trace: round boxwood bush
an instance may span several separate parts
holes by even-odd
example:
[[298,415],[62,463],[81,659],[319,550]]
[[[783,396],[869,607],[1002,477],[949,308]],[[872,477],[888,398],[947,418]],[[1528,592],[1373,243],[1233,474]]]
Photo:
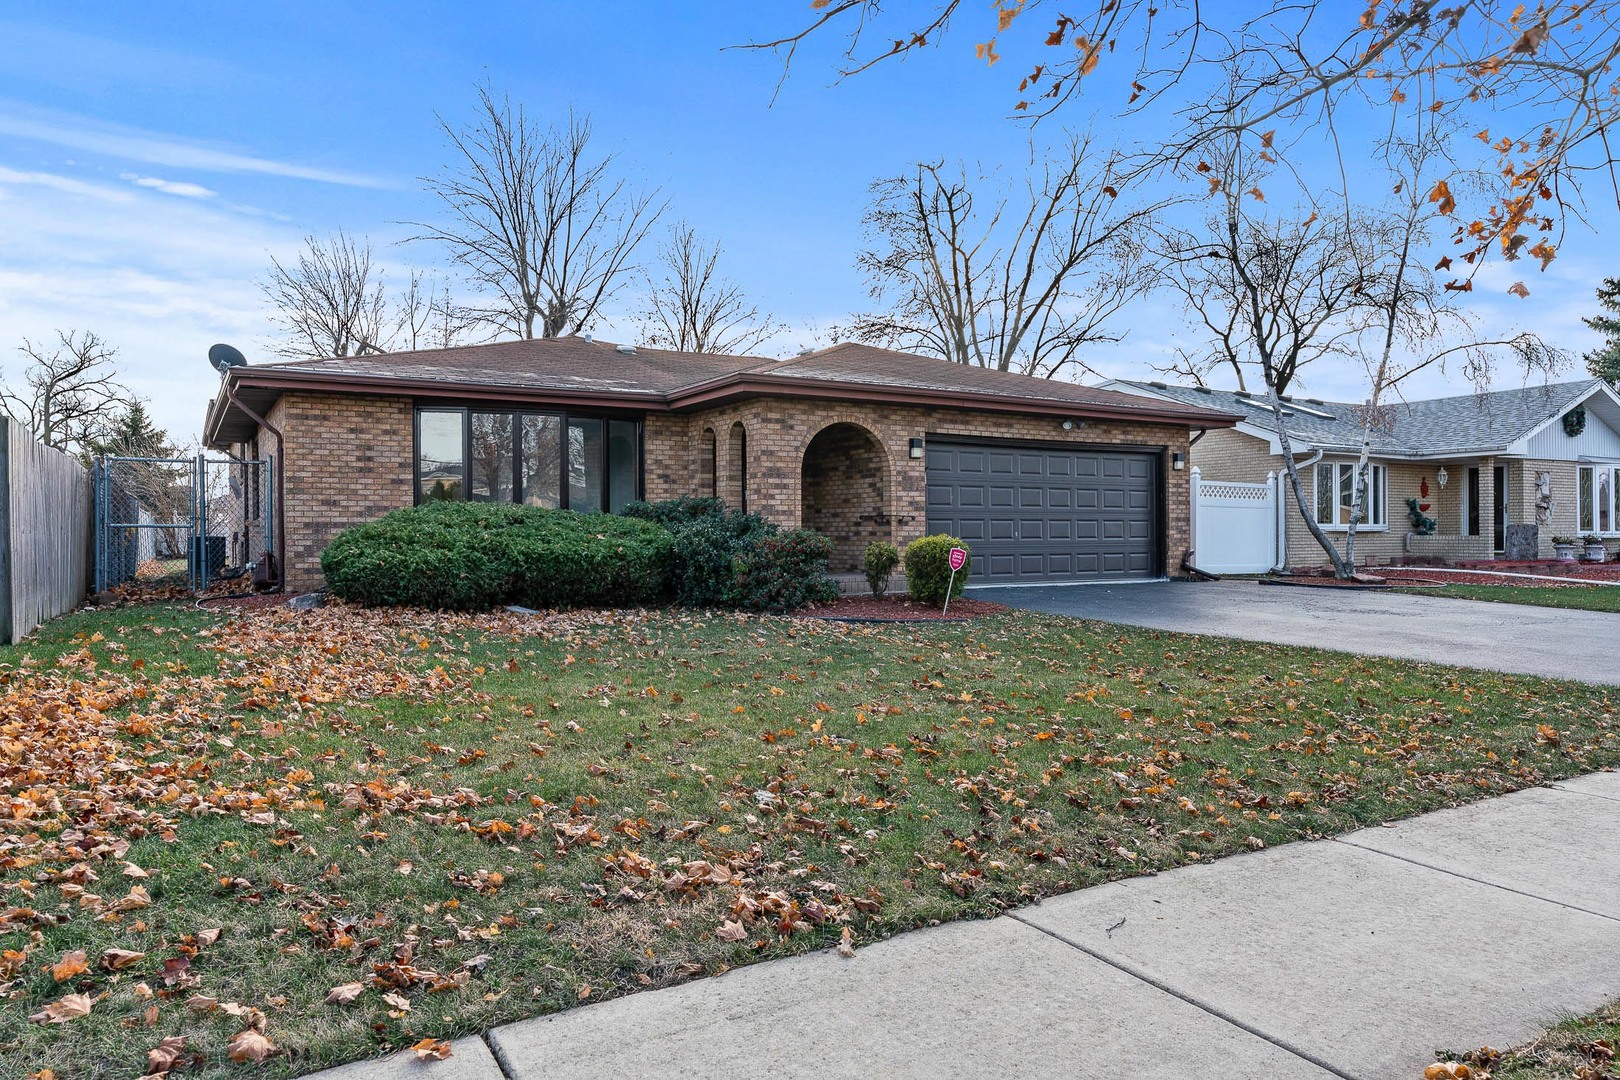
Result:
[[955,547],[968,548],[959,538],[943,534],[937,534],[916,539],[905,548],[904,563],[908,592],[913,599],[928,603],[944,603],[948,587],[952,599],[960,598],[971,572],[971,554],[961,570],[956,572],[953,585],[948,552]]
[[863,551],[863,571],[871,593],[875,597],[883,597],[888,589],[893,571],[900,561],[900,553],[894,544],[884,541],[877,541],[869,544]]
[[471,502],[436,502],[391,512],[379,520],[343,531],[322,554],[321,563],[330,593],[343,599],[372,606],[405,606],[473,610],[514,603],[537,609],[591,605],[620,606],[656,602],[665,592],[674,539],[669,531],[651,522],[603,514],[586,514],[514,505]]

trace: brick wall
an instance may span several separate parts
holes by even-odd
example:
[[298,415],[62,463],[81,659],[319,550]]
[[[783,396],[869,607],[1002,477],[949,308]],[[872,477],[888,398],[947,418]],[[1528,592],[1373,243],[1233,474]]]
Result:
[[322,587],[319,553],[345,527],[375,519],[390,510],[412,505],[413,406],[410,399],[353,396],[297,392],[283,395],[267,417],[286,437],[285,500],[287,588],[301,591]]
[[[688,461],[697,461],[705,430],[716,431],[722,495],[728,479],[737,475],[727,435],[735,422],[745,425],[748,449],[747,496],[749,508],[789,527],[805,524],[802,477],[805,452],[821,430],[839,423],[856,425],[871,433],[886,453],[885,511],[889,519],[888,538],[901,547],[926,531],[925,460],[909,458],[909,439],[931,434],[1125,446],[1186,453],[1188,434],[1186,427],[1115,421],[1090,421],[1064,432],[1060,418],[797,399],[762,398],[691,415],[686,437]],[[1181,560],[1190,544],[1188,472],[1167,469],[1166,511],[1168,572],[1179,572]],[[653,499],[695,493],[692,488],[654,488],[649,480],[648,497]]]
[[829,567],[836,573],[860,571],[864,550],[871,542],[892,540],[886,488],[890,471],[884,449],[867,430],[853,424],[839,424],[822,430],[811,440],[802,463],[802,524],[833,539],[834,552]]
[[[745,484],[748,507],[784,525],[820,527],[836,538],[840,565],[854,569],[865,543],[882,538],[903,546],[926,530],[925,461],[908,457],[909,439],[930,434],[1129,446],[1186,454],[1188,430],[1179,426],[1093,421],[1064,432],[1059,418],[789,399],[759,399],[690,415],[648,414],[645,419],[644,489],[649,500],[718,493],[734,502]],[[289,589],[320,588],[319,554],[340,530],[412,504],[413,404],[410,399],[291,392],[280,399],[267,418],[287,435],[285,508]],[[1166,470],[1167,571],[1177,572],[1189,543],[1188,471]],[[833,433],[817,452],[823,466],[812,465],[808,500],[803,486],[806,453],[814,437],[837,423],[858,427]],[[856,455],[863,441],[872,450],[863,463]],[[745,462],[736,449],[745,441]],[[710,460],[719,483],[710,480]]]

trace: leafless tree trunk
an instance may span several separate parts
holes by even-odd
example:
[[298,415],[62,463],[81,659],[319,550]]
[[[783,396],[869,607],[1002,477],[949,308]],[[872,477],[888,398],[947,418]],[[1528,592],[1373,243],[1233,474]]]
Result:
[[637,269],[635,253],[665,208],[654,193],[639,193],[615,173],[615,158],[593,152],[591,120],[571,113],[565,127],[540,127],[504,97],[498,101],[487,86],[479,89],[478,119],[463,131],[440,122],[456,153],[456,164],[424,182],[446,210],[442,224],[419,224],[416,239],[440,242],[485,297],[485,306],[469,310],[482,322],[501,332],[525,338],[571,335],[588,326]]
[[374,269],[370,241],[355,241],[341,231],[326,241],[310,235],[294,263],[286,264],[272,257],[270,275],[260,287],[275,309],[272,317],[287,337],[276,349],[283,356],[312,359],[355,356],[387,351],[391,329],[381,270]]
[[94,332],[57,331],[55,346],[26,340],[18,350],[29,360],[19,383],[7,378],[0,386],[0,405],[14,420],[26,425],[41,444],[55,448],[84,452],[113,433],[123,409],[136,399],[131,391],[117,380],[114,349]]
[[717,274],[721,245],[703,243],[684,221],[671,228],[669,242],[660,248],[659,257],[665,274],[661,281],[647,276],[646,312],[642,315],[643,337],[648,346],[685,352],[736,355],[749,354],[784,328],[748,300],[741,287]]
[[1318,523],[1304,493],[1282,399],[1304,369],[1327,358],[1348,355],[1353,339],[1366,326],[1365,293],[1368,269],[1358,258],[1361,249],[1349,239],[1366,224],[1337,215],[1325,218],[1313,213],[1265,217],[1248,210],[1265,204],[1241,146],[1234,141],[1208,170],[1217,207],[1200,230],[1166,230],[1163,279],[1199,317],[1210,335],[1206,365],[1254,371],[1266,392],[1295,503],[1310,533],[1327,554],[1339,577],[1353,577],[1354,570]]
[[1018,203],[1003,194],[983,203],[966,173],[937,163],[920,165],[914,174],[877,181],[865,224],[881,246],[861,252],[857,262],[868,274],[872,298],[887,304],[881,312],[857,316],[851,331],[855,339],[904,348],[967,364],[1046,377],[1088,368],[1081,355],[1087,345],[1120,340],[1107,322],[1146,285],[1143,238],[1146,224],[1163,204],[1125,208],[1120,204],[1114,158],[1094,167],[1088,141],[1073,137],[1027,185]]

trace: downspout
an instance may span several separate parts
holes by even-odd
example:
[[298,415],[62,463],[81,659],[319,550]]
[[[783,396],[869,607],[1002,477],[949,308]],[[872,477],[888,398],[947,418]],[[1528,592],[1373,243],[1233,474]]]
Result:
[[[1273,574],[1286,570],[1288,529],[1287,522],[1289,501],[1285,493],[1279,492],[1278,505],[1283,525],[1279,531],[1279,548],[1277,560],[1272,570]],[[1313,486],[1315,482],[1314,471],[1325,455],[1325,448],[1319,447],[1313,456],[1304,462],[1296,462],[1296,468],[1302,472],[1309,470],[1313,477]]]
[[285,529],[284,438],[281,430],[241,402],[234,394],[227,374],[222,377],[222,388],[228,401],[265,429],[271,432],[277,440],[277,452],[275,458],[275,489],[273,493],[273,515],[275,527],[274,554],[277,565],[277,592],[285,591],[287,568],[285,556]]

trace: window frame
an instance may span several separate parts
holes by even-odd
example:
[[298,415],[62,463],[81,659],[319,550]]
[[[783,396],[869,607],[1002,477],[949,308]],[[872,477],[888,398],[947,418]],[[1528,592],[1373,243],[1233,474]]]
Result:
[[[1605,537],[1620,537],[1620,461],[1593,461],[1578,463],[1576,481],[1576,533],[1582,535],[1594,534]],[[1609,471],[1609,521],[1611,528],[1607,531],[1598,529],[1597,495],[1599,470]],[[1589,499],[1589,505],[1583,505]]]
[[573,411],[560,407],[501,407],[497,404],[418,401],[413,408],[412,482],[414,506],[423,504],[421,481],[421,418],[424,413],[460,413],[462,437],[462,481],[459,501],[469,501],[471,462],[473,413],[504,415],[512,417],[511,458],[511,505],[523,505],[524,488],[522,427],[525,416],[544,416],[557,418],[560,443],[557,484],[559,509],[570,509],[569,460],[569,419],[600,421],[602,433],[597,463],[602,479],[602,506],[585,511],[611,513],[610,470],[610,439],[607,435],[612,421],[629,422],[635,425],[634,499],[645,499],[645,422],[644,415],[592,410]]
[[[1368,519],[1357,525],[1357,532],[1387,532],[1390,528],[1388,519],[1389,485],[1387,465],[1369,461],[1368,485],[1371,493],[1375,493],[1380,497],[1375,501],[1371,499],[1364,506]],[[1326,532],[1348,532],[1348,523],[1321,521],[1321,469],[1332,468],[1333,474],[1330,491],[1335,499],[1344,482],[1343,475],[1347,471],[1353,476],[1357,461],[1334,461],[1324,460],[1316,463],[1312,470],[1312,493],[1311,506],[1316,524]],[[1371,515],[1375,509],[1382,520],[1374,522]],[[1332,505],[1336,512],[1339,504],[1335,501]]]

